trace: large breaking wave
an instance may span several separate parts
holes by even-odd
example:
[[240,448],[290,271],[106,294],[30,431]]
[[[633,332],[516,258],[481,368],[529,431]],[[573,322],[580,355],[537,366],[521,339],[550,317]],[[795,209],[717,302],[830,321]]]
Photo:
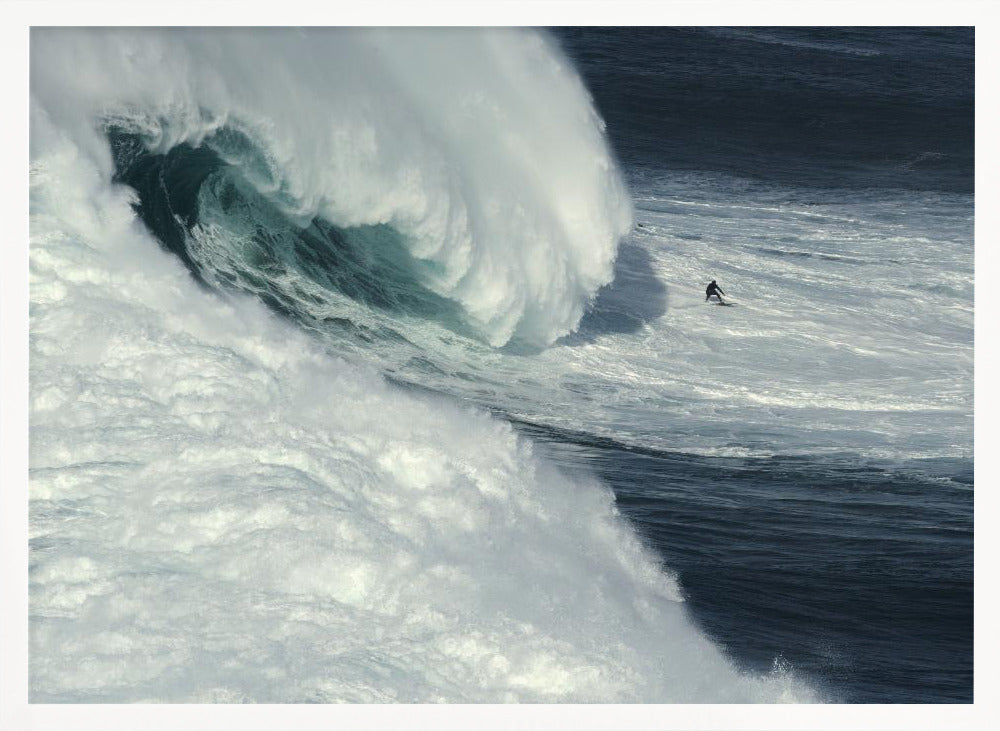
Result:
[[272,29],[248,31],[46,31],[33,46],[32,83],[35,102],[60,126],[73,126],[110,165],[94,119],[139,136],[148,149],[162,153],[184,143],[211,146],[288,219],[304,226],[318,216],[342,229],[384,225],[396,232],[412,259],[413,273],[425,288],[460,305],[465,321],[496,346],[515,338],[544,346],[575,327],[595,290],[610,280],[616,244],[631,222],[630,203],[603,135],[603,126],[572,67],[543,35],[514,31],[329,31],[321,34]]
[[31,141],[31,696],[33,701],[764,701],[812,697],[784,671],[764,678],[742,675],[688,620],[676,585],[618,515],[608,488],[559,474],[504,422],[437,398],[401,392],[372,371],[347,363],[252,299],[226,296],[196,283],[250,275],[242,259],[280,279],[289,256],[337,279],[328,284],[377,306],[426,309],[493,342],[546,343],[575,326],[591,293],[610,277],[617,238],[629,223],[629,205],[594,112],[576,76],[544,36],[524,31],[224,31],[38,30],[32,34]]

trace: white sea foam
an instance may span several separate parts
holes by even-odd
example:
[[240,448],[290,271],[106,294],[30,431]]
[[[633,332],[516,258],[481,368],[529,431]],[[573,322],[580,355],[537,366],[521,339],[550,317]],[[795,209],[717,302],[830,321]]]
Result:
[[[521,419],[662,450],[719,455],[827,454],[844,453],[896,460],[973,457],[973,202],[967,195],[889,191],[823,191],[758,186],[717,174],[660,174],[658,179],[637,181],[639,224],[620,249],[616,284],[598,297],[596,318],[584,320],[583,334],[529,357],[500,355],[485,348],[450,348],[445,337],[412,330],[412,341],[440,359],[439,389],[488,401]],[[428,384],[436,375],[408,368],[406,351],[382,358],[406,377]],[[722,308],[705,304],[705,284],[715,277],[736,307]],[[475,378],[451,378],[456,362]]]
[[[341,34],[335,53],[361,53],[354,66],[306,65],[318,40],[275,34],[258,46],[244,33],[204,35],[70,31],[37,33],[33,38],[31,217],[30,692],[32,701],[766,701],[811,699],[811,692],[785,673],[761,678],[742,676],[689,622],[674,583],[618,516],[609,490],[593,481],[571,481],[546,464],[506,423],[447,402],[401,393],[373,374],[339,361],[254,301],[222,299],[197,287],[177,259],[161,251],[132,213],[132,191],[112,184],[107,148],[91,127],[101,115],[151,107],[181,126],[160,129],[177,140],[206,130],[202,100],[229,96],[223,114],[242,112],[264,77],[275,111],[292,102],[283,89],[308,80],[361,93],[361,78],[392,44],[378,36]],[[442,211],[458,229],[477,218],[471,206],[422,214],[420,203],[398,201],[436,187],[420,176],[440,174],[440,187],[458,183],[419,142],[435,135],[408,117],[398,140],[369,126],[371,148],[358,147],[349,121],[317,138],[298,103],[275,119],[295,132],[269,132],[261,119],[242,120],[268,139],[285,184],[303,210],[357,210],[382,203],[373,180],[387,184],[385,216],[411,219],[415,237]],[[502,292],[527,313],[589,279],[601,281],[604,254],[581,263],[563,249],[551,248],[559,291]],[[530,34],[502,33],[486,42],[494,61],[520,81],[518,55],[547,54],[545,42]],[[304,162],[307,149],[328,153],[339,145],[383,172],[355,181],[342,170]],[[526,332],[554,333],[574,319],[570,308],[545,325],[531,314]],[[466,253],[456,248],[425,255],[443,264],[443,281]],[[580,156],[599,169],[607,160],[585,139]],[[274,42],[291,56],[287,67],[261,51]],[[604,232],[609,242],[618,224],[615,203]],[[542,67],[536,73],[570,79],[567,71]],[[487,256],[468,271],[499,265]],[[354,198],[350,204],[322,197],[338,193]],[[314,176],[342,186],[325,192]],[[475,205],[490,206],[485,187]],[[72,68],[68,85],[55,77]]]

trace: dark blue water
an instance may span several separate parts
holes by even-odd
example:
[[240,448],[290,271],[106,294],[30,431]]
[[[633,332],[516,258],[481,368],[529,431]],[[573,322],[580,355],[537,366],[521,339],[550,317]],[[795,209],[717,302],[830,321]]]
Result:
[[903,466],[845,457],[722,458],[629,449],[615,443],[523,424],[519,427],[544,447],[549,456],[569,472],[587,468],[615,489],[619,508],[680,581],[692,618],[725,650],[736,665],[750,672],[767,672],[779,666],[807,679],[830,701],[848,703],[972,703],[973,663],[973,465],[961,460],[924,460]]
[[616,151],[627,168],[721,171],[755,179],[805,186],[887,187],[919,190],[972,191],[974,156],[974,30],[968,28],[578,28],[557,30],[556,36],[581,72],[608,127]]
[[[585,465],[614,488],[621,509],[680,579],[692,617],[741,667],[762,672],[781,665],[810,680],[833,701],[884,703],[973,702],[973,466],[971,460],[921,460],[883,464],[858,455],[740,459],[635,451],[606,441],[525,426],[570,471]],[[688,170],[718,172],[794,190],[837,189],[862,197],[874,189],[972,193],[974,174],[974,33],[969,28],[711,28],[587,28],[555,30],[555,35],[581,71],[607,126],[618,156],[634,181]]]

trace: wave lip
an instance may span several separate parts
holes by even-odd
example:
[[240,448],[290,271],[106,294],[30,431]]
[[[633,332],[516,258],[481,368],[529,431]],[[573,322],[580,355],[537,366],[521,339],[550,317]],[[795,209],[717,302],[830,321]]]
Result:
[[228,31],[143,29],[38,29],[32,37],[32,94],[57,123],[71,126],[101,149],[96,120],[142,135],[151,149],[162,152],[184,142],[195,146],[224,127],[252,140],[260,155],[226,161],[243,166],[244,176],[302,226],[318,215],[340,227],[386,224],[399,231],[416,263],[422,285],[460,305],[470,326],[496,347],[513,339],[545,346],[576,327],[596,289],[610,281],[617,242],[631,227],[632,207],[592,101],[572,67],[548,36],[530,30],[355,30],[232,29]]

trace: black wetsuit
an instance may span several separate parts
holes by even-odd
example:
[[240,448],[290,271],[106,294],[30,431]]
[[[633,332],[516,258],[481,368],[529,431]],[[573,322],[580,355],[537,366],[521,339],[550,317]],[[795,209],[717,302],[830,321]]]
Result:
[[714,280],[706,287],[706,302],[714,293],[719,299],[721,303],[722,300],[722,296],[724,293],[717,285]]

